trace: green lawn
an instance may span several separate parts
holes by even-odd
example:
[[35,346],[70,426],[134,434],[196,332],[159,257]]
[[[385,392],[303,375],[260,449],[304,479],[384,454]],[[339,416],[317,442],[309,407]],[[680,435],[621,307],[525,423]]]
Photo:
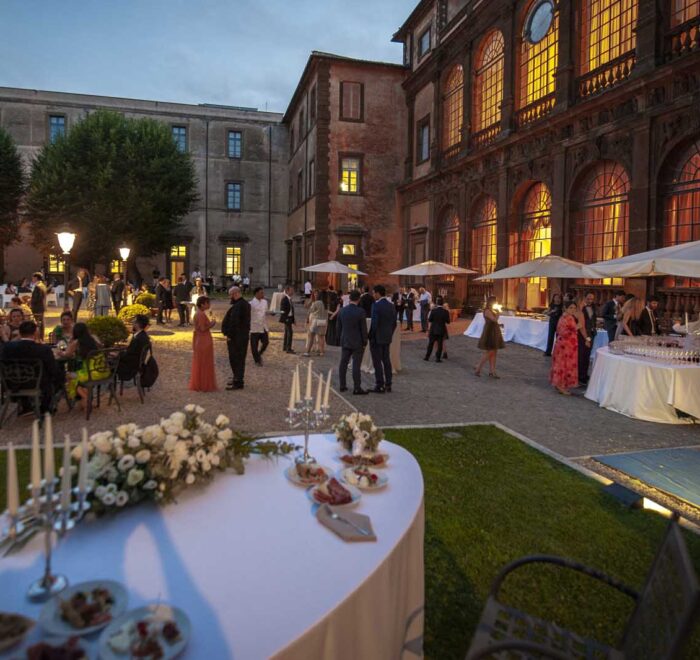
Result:
[[[490,426],[445,429],[391,430],[385,436],[412,452],[421,465],[425,482],[426,529],[425,540],[426,588],[425,656],[434,659],[464,658],[494,576],[504,564],[521,556],[540,553],[566,556],[598,568],[639,589],[668,522],[655,513],[628,510],[601,490],[601,485],[560,464],[505,433]],[[593,580],[569,571],[542,566],[522,568],[506,582],[501,594],[503,601],[607,643],[617,643],[630,610],[630,601],[613,589],[598,586]],[[700,537],[686,534],[696,569],[700,574]],[[700,657],[698,625],[687,657]],[[460,437],[445,437],[446,432],[457,433]]]
[[[411,450],[421,465],[425,481],[426,531],[425,539],[426,601],[425,653],[430,660],[463,659],[493,578],[504,564],[523,555],[543,553],[561,555],[584,562],[617,577],[639,590],[662,536],[667,522],[656,513],[629,510],[601,491],[600,484],[565,467],[492,426],[479,426],[447,429],[389,430],[386,438]],[[605,642],[616,643],[630,610],[630,601],[617,593],[573,572],[543,566],[523,568],[506,582],[502,594],[503,601]],[[700,537],[685,534],[696,568],[700,574]],[[6,452],[0,452],[0,510],[5,507]],[[21,483],[27,484],[29,471],[29,451],[17,452]],[[686,657],[700,657],[700,629],[698,625]],[[57,449],[56,466],[61,466],[61,453]]]

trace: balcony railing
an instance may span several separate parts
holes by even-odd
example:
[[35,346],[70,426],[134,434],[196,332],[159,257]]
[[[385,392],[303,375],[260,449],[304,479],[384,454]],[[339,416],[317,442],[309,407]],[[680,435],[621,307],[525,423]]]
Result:
[[689,53],[700,51],[700,16],[699,16],[678,26],[668,33],[665,40],[665,56],[667,61],[681,57]]
[[552,93],[522,108],[516,112],[515,119],[517,127],[521,127],[539,120],[547,116],[553,110],[555,103],[555,94]]
[[443,160],[448,160],[458,155],[461,147],[461,143],[457,141],[457,143],[442,151],[442,156]]
[[578,79],[578,91],[579,97],[584,98],[592,96],[609,89],[624,81],[630,76],[636,60],[636,55],[633,49],[586,74]]
[[488,127],[487,128],[475,133],[471,137],[471,143],[474,148],[481,148],[491,143],[499,133],[501,128],[500,121]]

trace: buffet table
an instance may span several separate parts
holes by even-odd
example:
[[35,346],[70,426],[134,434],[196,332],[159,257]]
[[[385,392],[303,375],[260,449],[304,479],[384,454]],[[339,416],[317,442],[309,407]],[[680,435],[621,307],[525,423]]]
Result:
[[[380,659],[401,657],[407,647],[422,655],[424,583],[423,546],[424,523],[422,474],[416,461],[407,450],[387,442],[381,446],[389,453],[388,487],[375,493],[365,493],[354,510],[371,516],[377,542],[346,543],[318,522],[303,488],[291,484],[282,473],[290,460],[266,461],[256,456],[247,462],[245,476],[223,475],[204,488],[185,493],[177,504],[164,507],[140,506],[108,518],[84,522],[62,539],[54,555],[54,570],[67,576],[71,584],[100,577],[123,582],[129,593],[129,609],[160,600],[182,608],[192,620],[192,636],[183,658],[277,658],[302,659],[351,657]],[[42,607],[25,599],[26,587],[42,572],[42,538],[36,536],[22,551],[2,559],[1,611],[16,611],[37,619]],[[335,438],[329,435],[312,436],[310,450],[322,464],[339,469]],[[40,639],[36,628],[27,641]],[[19,658],[21,647],[8,656]]]
[[630,417],[647,421],[676,424],[692,421],[677,416],[676,409],[700,419],[700,365],[694,364],[683,365],[666,363],[634,356],[612,354],[607,347],[598,351],[585,396],[601,406]]

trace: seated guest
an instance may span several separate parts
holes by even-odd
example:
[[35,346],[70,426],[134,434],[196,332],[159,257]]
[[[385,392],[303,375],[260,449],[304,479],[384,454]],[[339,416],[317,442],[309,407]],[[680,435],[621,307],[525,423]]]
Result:
[[659,300],[657,296],[650,296],[645,307],[641,312],[638,323],[639,331],[640,335],[660,335],[659,324],[657,316],[657,312],[659,304]]
[[24,320],[34,320],[32,312],[30,307],[18,296],[16,296],[11,299],[11,309],[18,309],[23,313]]
[[149,319],[144,315],[136,315],[133,321],[132,329],[133,335],[125,352],[121,355],[118,367],[117,373],[119,380],[132,380],[136,375],[139,368],[142,351],[146,346],[150,346],[151,341],[146,331],[149,324]]
[[3,361],[18,360],[39,360],[42,364],[42,374],[40,383],[41,395],[41,413],[49,412],[54,393],[63,386],[65,375],[56,362],[51,347],[38,343],[38,325],[33,321],[23,321],[19,327],[19,340],[11,341],[4,346],[2,357]]
[[85,388],[81,385],[91,378],[98,379],[109,375],[109,370],[96,370],[89,355],[102,347],[101,342],[89,332],[88,326],[84,323],[78,322],[73,327],[72,338],[66,349],[61,353],[64,358],[73,358],[75,371],[68,373],[69,378],[66,388],[69,398],[74,399],[79,395],[83,398],[86,393]]
[[8,320],[4,310],[0,309],[0,345],[1,345],[10,341],[10,331],[9,326],[7,323]]
[[18,308],[12,308],[8,315],[8,329],[9,337],[8,341],[19,339],[19,331],[21,323],[25,320],[32,320],[30,319],[25,319],[22,309]]
[[10,295],[14,296],[18,293],[17,288],[14,284],[10,283],[9,282],[6,286],[5,295]]
[[29,279],[25,278],[24,278],[19,286],[17,290],[17,293],[31,293],[31,288]]
[[72,340],[74,324],[74,320],[72,312],[69,310],[65,310],[60,317],[60,325],[55,327],[51,334],[54,343],[61,341],[68,343]]

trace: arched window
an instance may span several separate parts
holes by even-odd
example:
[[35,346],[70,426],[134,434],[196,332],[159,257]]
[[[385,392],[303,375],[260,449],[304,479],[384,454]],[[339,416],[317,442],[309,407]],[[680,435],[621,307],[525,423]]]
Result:
[[531,113],[519,113],[518,120],[520,124],[536,120],[548,113],[554,105],[555,75],[558,62],[558,38],[559,16],[551,0],[536,0],[531,4],[526,16],[521,40],[519,73],[520,77],[518,107],[522,109],[537,104]]
[[618,162],[604,160],[596,164],[583,182],[574,215],[575,219],[575,229],[573,239],[573,258],[586,264],[625,256],[628,250],[629,222],[629,207],[628,200],[630,184],[626,170]]
[[585,74],[611,62],[635,49],[636,41],[635,31],[637,19],[637,0],[582,0],[581,68],[581,74]]
[[487,274],[495,271],[497,254],[497,208],[495,200],[489,196],[484,196],[475,204],[473,219],[473,226],[471,239],[471,267],[482,274]]
[[[680,159],[680,166],[672,169],[664,196],[663,235],[662,240],[664,246],[670,246],[691,241],[700,240],[700,140],[696,140]],[[700,280],[691,280],[687,278],[667,278],[664,285],[671,286],[700,286]]]
[[543,182],[538,182],[529,189],[524,199],[521,212],[518,254],[516,263],[521,263],[551,254],[551,195],[547,186]]
[[450,72],[447,78],[445,86],[445,91],[443,99],[443,150],[447,151],[456,146],[461,142],[463,121],[463,94],[464,80],[463,67],[460,65],[455,65]]
[[503,98],[504,55],[504,39],[501,31],[493,31],[484,41],[478,56],[474,79],[473,110],[473,132],[478,133],[500,123],[501,119],[501,105]]
[[445,213],[440,227],[439,248],[439,260],[450,265],[459,266],[459,250],[460,240],[459,217],[454,209],[450,209]]
[[671,27],[676,27],[700,15],[700,0],[672,0],[671,5]]

